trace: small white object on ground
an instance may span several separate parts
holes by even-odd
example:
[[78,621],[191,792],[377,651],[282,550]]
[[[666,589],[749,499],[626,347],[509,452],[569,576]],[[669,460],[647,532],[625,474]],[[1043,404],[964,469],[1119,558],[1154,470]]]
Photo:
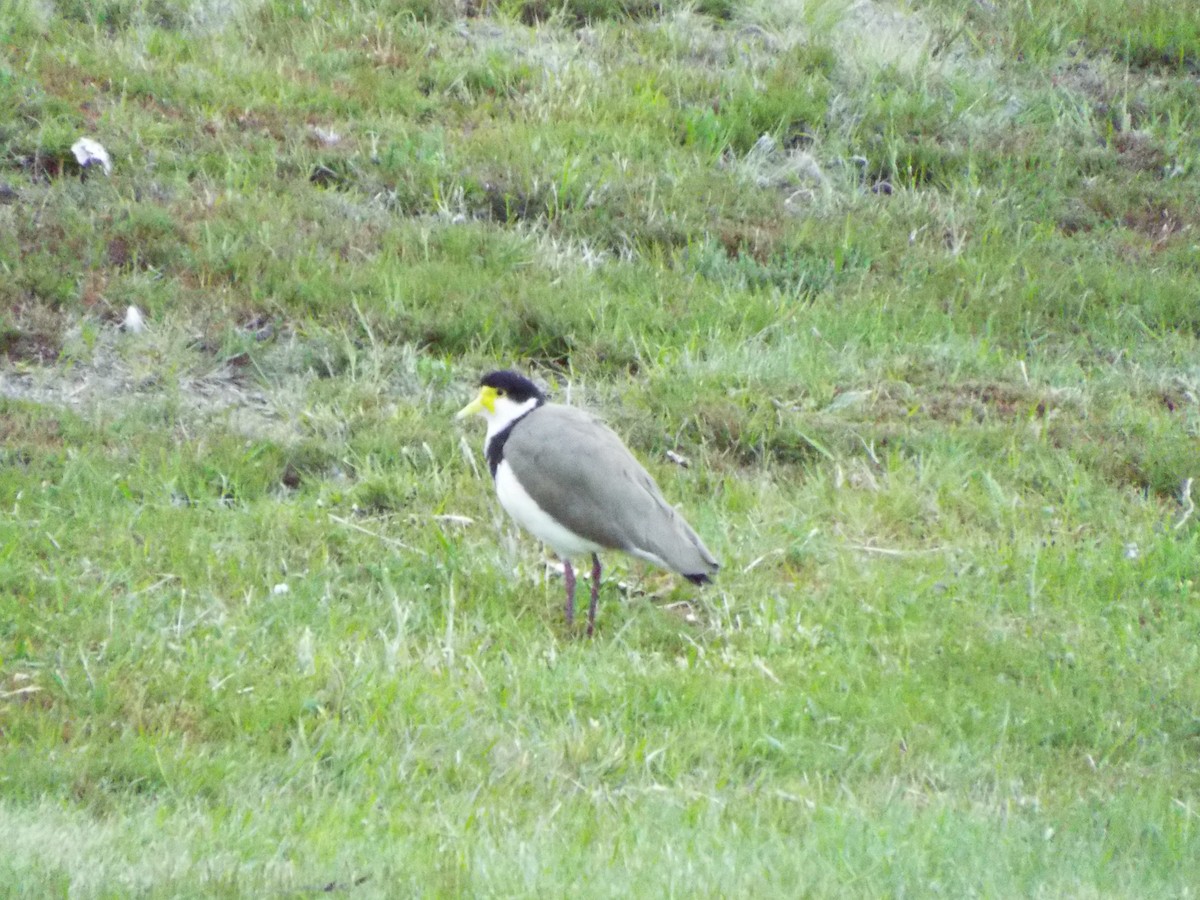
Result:
[[317,126],[311,126],[310,131],[314,138],[321,144],[328,146],[332,146],[341,142],[342,137],[338,132]]
[[99,142],[87,137],[78,140],[72,145],[71,149],[80,166],[86,170],[95,165],[101,166],[105,175],[111,175],[112,169],[111,159],[105,148]]
[[120,326],[123,331],[134,333],[140,333],[144,331],[146,326],[145,320],[139,309],[135,305],[130,305],[127,309],[126,314]]
[[669,449],[665,451],[666,457],[672,462],[684,468],[690,467],[690,459],[689,459],[683,455]]

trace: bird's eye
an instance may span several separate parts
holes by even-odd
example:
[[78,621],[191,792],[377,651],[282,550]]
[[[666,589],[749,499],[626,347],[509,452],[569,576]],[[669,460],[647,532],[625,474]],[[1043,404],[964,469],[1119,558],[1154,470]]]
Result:
[[496,392],[496,396],[499,397],[503,397],[506,395],[506,391],[503,389],[498,389]]

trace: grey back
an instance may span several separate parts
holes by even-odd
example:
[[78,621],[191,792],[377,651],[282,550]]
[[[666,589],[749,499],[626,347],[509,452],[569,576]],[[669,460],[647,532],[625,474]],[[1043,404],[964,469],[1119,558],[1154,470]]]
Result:
[[504,455],[517,478],[537,504],[572,531],[604,547],[657,559],[681,574],[694,578],[716,572],[718,563],[683,517],[666,501],[652,477],[634,457],[612,430],[582,409],[548,403],[534,410],[518,423],[505,446]]

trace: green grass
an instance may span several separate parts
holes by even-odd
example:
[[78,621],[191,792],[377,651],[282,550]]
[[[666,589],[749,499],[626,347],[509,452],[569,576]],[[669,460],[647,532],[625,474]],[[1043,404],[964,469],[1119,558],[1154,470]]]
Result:
[[[1069,3],[628,2],[354,3],[0,0],[0,883],[4,896],[237,896],[334,891],[355,895],[1190,897],[1200,873],[1198,498],[1200,472],[1200,160],[1194,4],[1073,0]],[[564,626],[560,580],[497,507],[480,453],[481,428],[452,420],[483,371],[503,365],[529,370],[557,396],[598,410],[621,433],[725,564],[715,585],[702,591],[611,555],[595,640]],[[69,146],[86,134],[110,149],[115,171],[82,177]],[[144,334],[118,330],[129,304],[147,317]]]

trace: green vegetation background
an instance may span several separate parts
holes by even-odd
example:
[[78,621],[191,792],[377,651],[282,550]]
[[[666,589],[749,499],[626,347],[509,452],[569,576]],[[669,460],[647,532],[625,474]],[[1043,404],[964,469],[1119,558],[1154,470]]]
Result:
[[[356,896],[1191,896],[1200,880],[1200,621],[1194,479],[1200,474],[1200,19],[1193,0],[938,0],[893,4],[868,0],[503,0],[487,4],[446,0],[0,0],[0,892],[7,896],[251,896],[343,890]],[[451,421],[482,371],[503,365],[529,370],[560,398],[598,409],[629,442],[725,564],[717,584],[703,592],[611,557],[595,641],[567,631],[540,549],[499,514],[481,459],[479,424]],[[88,135],[109,149],[114,172],[80,171],[70,147]],[[145,315],[145,332],[119,329],[129,305]]]

